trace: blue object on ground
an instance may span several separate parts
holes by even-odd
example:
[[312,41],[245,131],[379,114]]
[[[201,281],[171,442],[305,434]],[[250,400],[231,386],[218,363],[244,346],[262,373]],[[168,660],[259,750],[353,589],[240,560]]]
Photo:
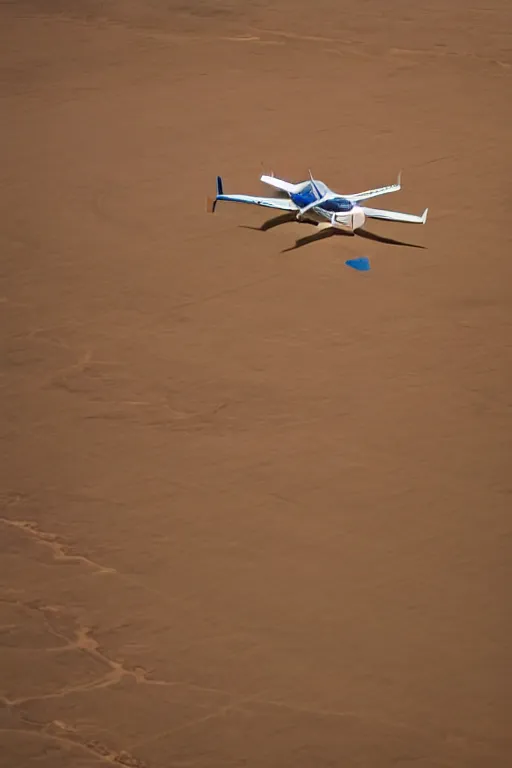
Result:
[[346,265],[359,271],[370,271],[370,260],[366,257],[359,257],[361,258],[350,259],[345,262]]

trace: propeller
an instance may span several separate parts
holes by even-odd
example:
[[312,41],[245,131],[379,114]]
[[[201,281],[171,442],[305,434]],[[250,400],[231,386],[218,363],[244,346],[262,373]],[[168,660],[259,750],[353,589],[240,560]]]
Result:
[[318,188],[315,183],[310,170],[309,171],[309,175],[312,187],[318,198],[301,209],[299,209],[297,216],[302,217],[304,213],[313,208],[321,204],[332,197],[332,193],[328,193],[322,196]]

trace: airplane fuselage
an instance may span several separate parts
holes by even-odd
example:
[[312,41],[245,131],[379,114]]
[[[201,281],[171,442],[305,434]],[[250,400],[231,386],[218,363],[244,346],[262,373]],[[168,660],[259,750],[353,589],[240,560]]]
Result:
[[[345,230],[353,231],[363,226],[365,219],[364,212],[357,204],[331,191],[323,182],[314,180],[313,184],[306,182],[301,190],[289,193],[290,199],[299,209],[297,216],[298,220],[302,220],[306,208],[308,217],[315,215],[321,220],[328,220],[331,226]],[[328,199],[319,199],[318,194],[323,198]]]

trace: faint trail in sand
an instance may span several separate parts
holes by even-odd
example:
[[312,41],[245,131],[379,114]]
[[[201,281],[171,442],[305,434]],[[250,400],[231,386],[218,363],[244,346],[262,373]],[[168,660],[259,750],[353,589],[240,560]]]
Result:
[[[30,726],[30,730],[22,727],[5,729],[0,729],[0,733],[21,733],[38,738],[48,739],[73,745],[91,754],[102,762],[125,765],[131,768],[145,768],[146,764],[136,758],[127,750],[114,751],[99,741],[84,739],[75,726],[60,720],[38,720],[23,713],[28,704],[61,699],[74,694],[83,694],[113,687],[126,678],[131,678],[137,685],[162,686],[217,695],[225,700],[203,715],[166,731],[165,735],[188,729],[237,709],[243,704],[255,699],[255,695],[241,697],[224,690],[203,687],[178,681],[174,682],[149,678],[147,671],[139,667],[130,668],[106,655],[92,635],[90,628],[79,625],[74,629],[74,639],[55,628],[51,620],[65,613],[65,609],[54,606],[38,605],[25,606],[42,614],[48,629],[52,635],[61,639],[66,643],[65,648],[86,654],[108,669],[105,674],[85,684],[66,686],[50,693],[33,696],[9,698],[5,696],[0,696],[0,702],[12,711],[22,725]],[[19,601],[3,600],[7,603],[22,605]]]
[[[182,681],[169,681],[149,678],[146,670],[140,667],[131,668],[109,657],[102,649],[93,636],[90,628],[79,625],[74,630],[74,640],[53,627],[51,622],[59,613],[59,607],[40,605],[30,607],[41,612],[52,634],[64,640],[68,647],[84,652],[107,668],[107,672],[97,679],[85,684],[69,686],[47,694],[9,699],[5,697],[0,698],[3,704],[18,713],[22,722],[38,729],[35,733],[43,737],[49,737],[77,745],[110,762],[141,768],[145,765],[132,756],[131,751],[182,731],[190,729],[214,719],[223,717],[231,712],[242,711],[245,705],[255,705],[328,718],[351,719],[375,723],[388,728],[423,734],[428,732],[403,722],[393,721],[351,710],[335,710],[305,705],[297,702],[275,699],[267,692],[239,694],[223,689],[201,686]],[[130,678],[138,685],[161,686],[218,695],[228,699],[200,717],[195,717],[186,722],[128,744],[130,751],[114,752],[98,741],[84,741],[75,727],[60,720],[44,722],[32,719],[23,714],[23,708],[28,704],[64,698],[69,695],[93,692],[115,686],[126,678]],[[456,764],[449,761],[438,761],[438,765],[450,768]]]
[[461,52],[445,50],[421,49],[410,49],[393,47],[389,49],[388,53],[393,56],[411,56],[437,58],[450,58],[469,59],[484,62],[490,64],[494,64],[507,70],[512,69],[512,64],[503,61],[495,58],[487,57],[471,52]]
[[[27,18],[35,18],[45,21],[51,18],[56,23],[80,25],[87,28],[93,25],[99,29],[117,28],[130,30],[134,35],[165,41],[181,45],[225,42],[232,43],[247,43],[261,46],[284,45],[288,42],[298,42],[337,46],[337,48],[324,48],[325,52],[340,55],[349,54],[374,58],[383,56],[396,57],[412,57],[466,59],[494,65],[508,73],[512,68],[512,63],[467,51],[457,51],[426,49],[413,49],[393,47],[376,50],[375,46],[362,39],[351,39],[284,31],[284,30],[249,26],[246,33],[223,35],[196,34],[187,32],[178,33],[149,27],[136,27],[120,20],[98,17],[89,21],[82,18],[63,13],[56,18],[43,13],[34,12]],[[20,20],[28,17],[18,15],[14,17]]]
[[54,560],[65,562],[80,562],[90,567],[99,574],[107,574],[116,573],[115,568],[106,567],[82,555],[69,554],[66,550],[65,546],[59,542],[58,537],[54,534],[42,532],[35,523],[23,520],[19,521],[3,517],[0,517],[0,522],[10,527],[26,532],[40,544],[49,548],[53,556]]
[[[0,732],[20,733],[75,746],[93,756],[102,763],[128,766],[132,768],[150,768],[131,754],[133,750],[176,733],[193,728],[216,718],[221,718],[232,712],[241,711],[246,704],[281,709],[328,718],[351,718],[413,733],[428,735],[429,731],[398,721],[391,721],[371,714],[347,710],[334,710],[274,698],[269,690],[242,694],[219,688],[203,686],[181,680],[152,679],[147,670],[139,666],[132,667],[109,656],[94,637],[91,628],[81,624],[73,617],[75,628],[67,632],[61,629],[62,619],[70,619],[69,611],[63,606],[50,605],[37,601],[24,602],[15,598],[6,598],[2,602],[20,606],[42,615],[47,629],[54,637],[63,641],[62,650],[84,653],[105,669],[104,673],[86,683],[64,686],[48,693],[32,696],[0,697],[0,701],[19,720],[20,727],[0,730]],[[186,722],[127,745],[129,750],[116,751],[97,740],[86,739],[75,726],[60,719],[38,720],[29,717],[24,710],[30,704],[63,699],[74,694],[85,695],[114,687],[127,678],[138,686],[168,687],[173,689],[216,695],[222,699],[207,712]],[[23,531],[51,550],[56,560],[78,560],[100,572],[118,573],[113,569],[107,569],[96,562],[82,556],[68,555],[55,536],[41,532],[34,524],[0,518],[0,522]],[[436,761],[440,768],[454,768],[458,763],[451,760]],[[13,495],[8,500],[10,506],[20,503],[24,497]]]
[[[212,687],[201,686],[181,681],[170,681],[151,678],[146,670],[141,667],[130,667],[109,657],[102,649],[98,641],[93,637],[91,628],[77,624],[74,630],[74,637],[70,637],[53,626],[51,620],[67,615],[65,607],[43,605],[25,604],[15,600],[2,600],[5,604],[17,605],[28,608],[41,614],[50,633],[66,643],[59,650],[74,650],[85,653],[107,669],[106,673],[87,683],[67,686],[50,693],[31,696],[15,697],[0,696],[0,700],[5,706],[17,709],[31,703],[59,699],[77,693],[84,693],[115,686],[126,678],[132,679],[136,684],[159,687],[181,688],[192,691],[228,697],[230,701],[225,706],[236,706],[239,697],[226,690]],[[55,649],[45,649],[44,653]],[[253,694],[250,699],[257,698]]]
[[[168,590],[160,589],[148,585],[129,573],[120,572],[116,569],[98,563],[84,556],[67,553],[66,547],[55,534],[44,532],[33,522],[14,520],[4,517],[0,517],[0,523],[23,532],[32,538],[38,543],[48,547],[54,556],[54,560],[69,563],[77,562],[82,563],[92,569],[92,575],[111,574],[131,585],[136,585],[153,597],[157,596],[171,606],[176,602]],[[0,497],[0,503],[7,509],[26,503],[28,499],[21,494],[11,493]]]
[[[364,51],[365,41],[357,39],[351,39],[302,34],[273,29],[250,28],[259,34],[279,37],[291,41],[327,44],[340,46],[342,50],[329,48],[326,52],[340,54],[351,53],[370,56],[383,55],[376,52]],[[454,58],[475,60],[497,65],[507,70],[512,69],[512,64],[492,57],[487,57],[468,51],[458,51],[412,48],[391,47],[382,51],[384,55],[393,56],[408,56],[438,58]],[[355,50],[356,46],[361,50]]]
[[249,28],[260,34],[275,36],[294,41],[316,42],[325,43],[336,43],[344,45],[354,45],[359,44],[363,41],[340,38],[315,35],[307,35],[298,33],[288,32],[276,29],[258,28],[253,28]]
[[[126,759],[121,752],[117,754],[99,745],[99,749],[94,742],[83,743],[67,734],[71,733],[70,729],[66,727],[61,728],[62,734],[58,733],[60,723],[56,722],[54,724],[50,724],[43,729],[29,728],[0,728],[0,734],[23,734],[24,737],[30,737],[44,741],[49,741],[64,744],[67,750],[71,746],[97,760],[100,764],[117,765],[124,765],[130,768],[148,768],[145,764],[130,757],[131,762]],[[31,726],[31,723],[21,718],[20,722],[25,725]]]

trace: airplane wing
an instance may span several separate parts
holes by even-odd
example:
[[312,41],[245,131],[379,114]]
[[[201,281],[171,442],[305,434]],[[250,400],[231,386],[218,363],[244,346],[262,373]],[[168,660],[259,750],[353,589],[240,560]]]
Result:
[[285,192],[290,193],[297,191],[297,187],[301,187],[301,184],[296,184],[280,179],[276,177],[272,174],[273,175],[262,175],[259,180],[266,184],[274,187],[280,190]]
[[400,190],[401,188],[401,173],[399,173],[397,183],[379,188],[368,190],[360,193],[349,195],[342,195],[347,199],[353,202],[361,201]]
[[398,212],[378,209],[361,206],[362,209],[366,217],[370,218],[409,223],[418,223],[425,224],[427,219],[428,211],[427,207],[421,216]]
[[254,196],[250,195],[238,194],[230,195],[224,194],[223,185],[221,177],[217,177],[217,196],[213,199],[208,197],[208,210],[213,213],[215,209],[217,202],[221,201],[242,203],[256,205],[279,210],[288,211],[294,211],[298,210],[298,206],[289,199]]

